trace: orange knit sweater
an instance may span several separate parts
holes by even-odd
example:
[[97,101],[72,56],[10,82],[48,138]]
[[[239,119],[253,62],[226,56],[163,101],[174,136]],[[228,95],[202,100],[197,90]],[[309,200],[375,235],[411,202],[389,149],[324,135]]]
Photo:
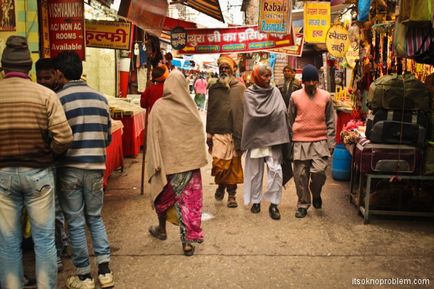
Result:
[[294,122],[292,126],[293,135],[292,138],[293,141],[308,142],[324,140],[327,140],[326,111],[327,104],[330,100],[330,96],[328,92],[319,88],[313,98],[309,98],[303,88],[292,93],[291,98],[296,110],[296,114]]

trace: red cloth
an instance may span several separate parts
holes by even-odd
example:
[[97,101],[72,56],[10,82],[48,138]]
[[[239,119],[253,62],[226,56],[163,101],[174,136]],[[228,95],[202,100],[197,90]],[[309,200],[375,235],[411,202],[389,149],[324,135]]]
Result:
[[124,131],[122,136],[124,156],[132,156],[134,157],[138,155],[140,151],[140,147],[142,146],[144,141],[145,117],[146,114],[144,110],[140,112],[131,116],[119,118],[122,122],[124,126]]
[[146,109],[150,111],[155,101],[162,97],[163,93],[163,89],[164,83],[155,82],[157,83],[153,83],[142,93],[140,103],[141,107]]
[[106,168],[104,174],[104,178],[103,183],[105,189],[108,183],[108,179],[113,171],[120,167],[124,167],[123,166],[124,157],[123,159],[122,134],[122,130],[120,126],[118,129],[112,132],[112,141],[110,145],[106,149]]
[[340,135],[341,132],[344,126],[352,119],[353,119],[352,114],[353,113],[348,113],[341,111],[338,110],[337,113],[336,132],[336,144],[342,143],[342,141]]

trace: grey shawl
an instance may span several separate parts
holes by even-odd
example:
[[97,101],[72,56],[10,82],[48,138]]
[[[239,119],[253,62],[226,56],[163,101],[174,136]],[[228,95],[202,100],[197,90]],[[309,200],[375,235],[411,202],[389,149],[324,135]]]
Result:
[[244,114],[241,147],[244,150],[256,148],[265,147],[287,143],[289,142],[289,133],[287,113],[286,107],[280,92],[278,88],[274,87],[263,88],[256,85],[253,85],[246,89],[245,94]]

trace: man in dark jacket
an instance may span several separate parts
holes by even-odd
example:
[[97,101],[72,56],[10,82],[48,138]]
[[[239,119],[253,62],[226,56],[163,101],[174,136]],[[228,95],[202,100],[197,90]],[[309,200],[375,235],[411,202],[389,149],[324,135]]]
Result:
[[206,127],[207,137],[207,143],[211,154],[213,158],[212,169],[212,174],[218,187],[215,193],[215,199],[219,201],[223,200],[226,189],[229,195],[227,205],[230,209],[237,207],[236,196],[237,183],[238,184],[243,182],[243,170],[241,164],[241,148],[240,148],[242,128],[244,94],[245,86],[233,77],[236,70],[236,63],[230,56],[221,56],[218,61],[220,75],[218,79],[210,80],[208,95],[208,103]]

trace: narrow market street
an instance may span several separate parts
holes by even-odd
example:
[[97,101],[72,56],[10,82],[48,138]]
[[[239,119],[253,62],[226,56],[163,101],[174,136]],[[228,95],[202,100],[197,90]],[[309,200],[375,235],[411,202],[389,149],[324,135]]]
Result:
[[[204,217],[203,226],[206,242],[196,246],[195,256],[185,257],[182,253],[178,228],[168,223],[168,240],[162,241],[152,238],[148,232],[149,226],[157,223],[157,217],[151,207],[149,198],[140,194],[141,154],[134,158],[126,158],[123,172],[117,171],[111,175],[105,197],[104,218],[112,249],[111,267],[115,275],[116,288],[122,289],[215,288],[244,288],[248,289],[281,288],[434,288],[434,228],[432,219],[412,218],[373,217],[369,225],[363,225],[363,219],[357,212],[356,207],[349,202],[349,182],[335,182],[331,177],[329,168],[323,199],[324,203],[322,210],[309,209],[307,217],[303,219],[295,219],[296,194],[293,179],[289,182],[284,192],[280,208],[282,217],[280,221],[271,220],[268,213],[268,204],[262,204],[262,212],[254,216],[249,208],[242,205],[242,185],[238,191],[238,208],[232,209],[226,207],[226,198],[222,203],[214,200],[215,185],[211,176],[210,162],[202,171],[204,191]],[[357,282],[370,281],[357,279],[374,278],[369,282],[381,282],[380,278],[394,278],[395,282],[408,278],[415,282],[426,282],[428,278],[431,285],[392,285],[384,286],[364,285],[356,286]],[[58,288],[64,288],[64,278],[74,273],[71,259],[64,259],[65,270],[59,274]]]

